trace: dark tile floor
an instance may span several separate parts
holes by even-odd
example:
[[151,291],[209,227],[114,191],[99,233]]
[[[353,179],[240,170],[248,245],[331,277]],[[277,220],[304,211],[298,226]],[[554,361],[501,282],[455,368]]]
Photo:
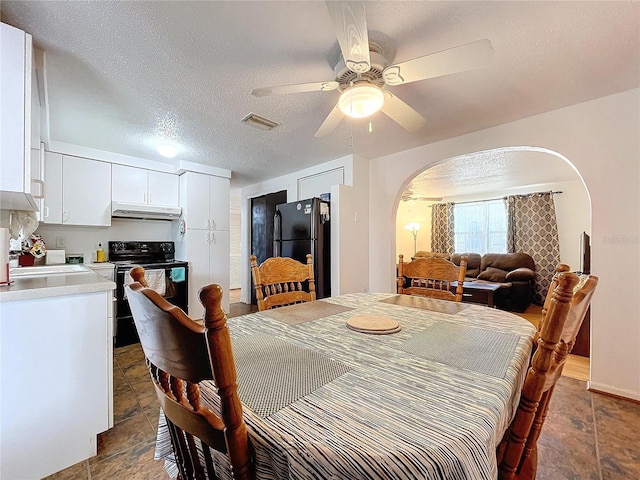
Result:
[[[549,415],[538,443],[539,453],[538,480],[627,480],[640,479],[640,404],[586,391],[586,382],[562,377],[557,384],[551,404]],[[162,463],[153,460],[158,411],[157,399],[147,372],[141,347],[137,344],[116,349],[114,365],[114,407],[115,427],[98,436],[98,455],[47,478],[52,479],[94,480],[119,478],[130,480],[151,480],[166,478]],[[250,307],[243,304],[232,304],[229,317],[250,312]]]

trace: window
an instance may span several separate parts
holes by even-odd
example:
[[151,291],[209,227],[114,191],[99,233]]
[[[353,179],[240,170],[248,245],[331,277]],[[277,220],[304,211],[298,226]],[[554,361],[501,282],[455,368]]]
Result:
[[474,252],[482,255],[486,253],[506,253],[507,218],[504,200],[494,200],[490,201],[454,204],[454,235],[456,252]]

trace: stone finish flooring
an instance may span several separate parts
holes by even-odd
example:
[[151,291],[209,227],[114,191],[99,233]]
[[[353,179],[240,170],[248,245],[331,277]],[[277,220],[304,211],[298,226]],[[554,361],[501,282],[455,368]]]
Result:
[[[549,414],[538,443],[539,455],[537,480],[625,480],[640,479],[640,404],[586,391],[586,382],[562,376],[558,383],[551,402]],[[114,374],[114,427],[98,436],[98,455],[51,476],[46,479],[100,480],[107,479],[147,480],[167,478],[161,462],[153,460],[158,414],[158,403],[149,377],[140,344],[115,349]],[[232,304],[229,316],[241,315],[252,310],[250,306],[242,304]]]

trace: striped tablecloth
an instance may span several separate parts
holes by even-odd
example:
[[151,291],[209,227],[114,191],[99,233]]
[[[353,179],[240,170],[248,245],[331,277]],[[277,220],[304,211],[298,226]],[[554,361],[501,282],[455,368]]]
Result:
[[[352,294],[322,300],[348,309],[329,308],[331,315],[291,325],[259,313],[229,319],[237,366],[240,398],[245,391],[244,413],[255,455],[257,479],[458,479],[492,479],[497,477],[495,449],[515,412],[530,353],[534,327],[526,320],[504,311],[473,305],[456,312],[441,308],[400,305],[390,300],[391,294]],[[345,323],[351,315],[387,315],[402,324],[401,332],[388,335],[370,335],[350,330]],[[251,355],[251,345],[263,346],[271,342],[279,353],[272,363],[272,382],[262,382],[264,402],[249,388],[256,385],[253,374],[264,355]],[[155,458],[169,459],[167,471],[175,476],[177,469],[171,467],[171,449],[164,420],[161,414]],[[220,478],[231,479],[226,457],[214,451]],[[202,395],[217,409],[216,397],[205,387]],[[294,375],[289,374],[292,362],[304,362]]]

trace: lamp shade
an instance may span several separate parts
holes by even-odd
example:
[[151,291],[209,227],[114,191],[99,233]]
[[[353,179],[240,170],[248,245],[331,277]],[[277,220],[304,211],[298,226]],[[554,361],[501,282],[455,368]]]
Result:
[[384,102],[384,95],[381,89],[377,86],[366,83],[360,83],[352,86],[343,91],[338,102],[339,109],[346,115],[355,118],[362,118],[367,117],[380,110]]
[[413,234],[419,230],[420,228],[420,224],[415,222],[411,222],[411,223],[406,224],[404,228],[409,231]]

